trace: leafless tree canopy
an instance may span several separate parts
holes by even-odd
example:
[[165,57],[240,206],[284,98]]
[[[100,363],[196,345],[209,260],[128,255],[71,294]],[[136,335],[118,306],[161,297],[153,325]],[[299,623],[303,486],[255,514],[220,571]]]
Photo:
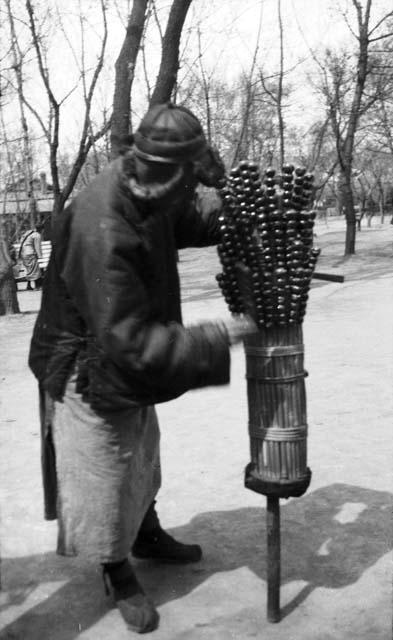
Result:
[[[66,4],[57,0],[6,0],[0,8],[0,115],[2,196],[0,270],[0,299],[7,280],[12,280],[8,247],[17,239],[22,221],[40,217],[34,185],[39,174],[45,171],[53,203],[51,217],[59,216],[69,198],[95,175],[110,159],[116,157],[148,105],[171,100],[187,104],[203,122],[208,139],[217,146],[228,168],[243,158],[253,159],[262,167],[292,163],[305,165],[315,173],[315,203],[344,214],[348,225],[343,252],[354,254],[357,228],[356,212],[363,211],[369,224],[377,212],[382,218],[392,205],[393,105],[393,12],[387,0],[326,0],[318,5],[339,21],[346,36],[321,46],[316,40],[311,44],[297,9],[297,0],[238,4],[233,0],[223,3],[218,0],[171,0],[164,3],[158,0],[99,0],[93,12],[78,0]],[[12,194],[17,212],[7,217],[6,211]],[[307,44],[297,56],[294,44],[294,24],[299,44]],[[251,17],[248,32],[242,33],[246,13]],[[300,110],[301,88],[306,101]],[[240,45],[248,55],[238,55]],[[0,311],[11,306],[3,302]]]

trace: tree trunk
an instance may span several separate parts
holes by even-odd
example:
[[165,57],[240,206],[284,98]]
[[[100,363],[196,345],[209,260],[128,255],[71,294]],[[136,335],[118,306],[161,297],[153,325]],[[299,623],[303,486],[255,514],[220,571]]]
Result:
[[192,0],[173,0],[165,33],[163,38],[161,62],[154,90],[151,98],[150,105],[164,103],[170,100],[176,82],[179,65],[179,49],[181,34],[188,10],[191,4]]
[[[113,159],[118,155],[121,147],[121,139],[131,133],[131,93],[137,59],[143,35],[143,31],[146,19],[148,0],[134,0],[132,9],[128,22],[126,36],[115,66],[116,70],[115,87],[113,102],[113,112],[111,124],[111,154]],[[176,82],[179,63],[179,47],[182,30],[186,16],[192,0],[173,0],[169,15],[166,30],[162,42],[162,51],[161,62],[154,91],[151,98],[150,105],[169,101]]]
[[112,158],[115,158],[119,153],[121,137],[130,134],[131,95],[131,91],[134,78],[137,58],[143,34],[148,0],[134,0],[132,10],[128,21],[125,39],[115,65],[115,86],[113,102],[113,111],[111,127],[111,150]]
[[384,224],[385,210],[384,203],[383,199],[381,199],[379,204],[380,218],[380,223],[383,224]]
[[16,283],[13,275],[12,264],[7,248],[6,243],[3,239],[0,239],[0,316],[11,314],[16,314],[20,312],[18,300]]
[[356,229],[356,219],[354,207],[353,196],[351,181],[351,166],[349,166],[344,169],[341,168],[338,183],[338,193],[342,211],[344,212],[346,220],[345,255],[350,255],[355,253]]
[[379,205],[380,221],[381,224],[384,224],[385,210],[385,192],[381,180],[378,180],[379,201]]

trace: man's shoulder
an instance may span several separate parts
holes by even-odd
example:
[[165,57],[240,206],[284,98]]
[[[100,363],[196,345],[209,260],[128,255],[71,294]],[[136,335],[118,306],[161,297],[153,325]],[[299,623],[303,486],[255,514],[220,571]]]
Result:
[[136,234],[140,226],[141,218],[138,209],[130,196],[124,188],[119,162],[114,161],[76,196],[59,216],[56,222],[56,237],[74,239],[78,237],[84,238],[84,242],[89,243],[101,237],[109,237],[115,232],[117,236],[127,235],[129,241]]
[[111,162],[96,175],[91,182],[78,192],[73,198],[71,202],[71,206],[75,207],[87,202],[96,200],[102,198],[103,194],[108,194],[118,185],[121,174],[121,164],[118,158]]

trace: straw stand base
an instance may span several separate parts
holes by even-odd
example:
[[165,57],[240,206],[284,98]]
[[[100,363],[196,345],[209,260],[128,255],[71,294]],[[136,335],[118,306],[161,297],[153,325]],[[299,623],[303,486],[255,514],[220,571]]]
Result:
[[305,382],[303,335],[301,325],[293,325],[263,330],[248,339],[245,344],[251,463],[246,468],[245,484],[247,488],[262,494],[282,498],[302,495],[310,485],[311,472],[307,465],[307,424]]
[[245,487],[267,496],[266,524],[267,528],[267,620],[273,623],[280,621],[281,538],[280,529],[280,498],[297,497],[305,493],[311,481],[311,472],[307,465],[307,431],[306,398],[304,378],[307,374],[303,366],[304,355],[302,325],[293,325],[263,330],[248,339],[245,344],[251,463],[245,468]]
[[259,476],[258,470],[255,463],[250,462],[245,469],[245,487],[255,492],[271,497],[283,498],[294,497],[300,497],[306,492],[310,484],[312,475],[311,470],[307,467],[304,477],[298,478],[294,481],[278,482],[273,482],[269,480],[265,480]]

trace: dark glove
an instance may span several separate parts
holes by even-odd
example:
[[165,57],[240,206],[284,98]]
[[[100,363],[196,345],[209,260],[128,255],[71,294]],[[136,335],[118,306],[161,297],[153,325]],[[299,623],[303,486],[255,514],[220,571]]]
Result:
[[200,183],[208,187],[218,187],[225,175],[225,166],[216,147],[208,146],[205,152],[197,160],[193,162],[194,176]]

